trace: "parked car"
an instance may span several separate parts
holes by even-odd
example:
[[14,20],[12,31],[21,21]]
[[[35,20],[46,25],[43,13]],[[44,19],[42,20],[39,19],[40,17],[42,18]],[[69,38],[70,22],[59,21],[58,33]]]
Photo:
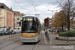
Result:
[[11,33],[11,31],[6,31],[5,34],[6,35]]
[[12,34],[16,34],[16,32],[14,31],[12,31]]
[[5,32],[4,31],[0,31],[0,35],[4,35]]
[[60,33],[61,31],[62,30],[58,29],[55,31],[53,32]]

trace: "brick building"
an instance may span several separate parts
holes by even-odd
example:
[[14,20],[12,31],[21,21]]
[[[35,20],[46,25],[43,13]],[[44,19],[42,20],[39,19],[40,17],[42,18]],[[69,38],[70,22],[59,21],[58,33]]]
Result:
[[51,28],[52,26],[52,18],[50,18],[48,17],[44,19],[44,27]]
[[3,29],[7,28],[11,28],[9,29],[12,30],[14,29],[14,14],[13,10],[7,7],[4,3],[0,3],[0,28],[5,28]]

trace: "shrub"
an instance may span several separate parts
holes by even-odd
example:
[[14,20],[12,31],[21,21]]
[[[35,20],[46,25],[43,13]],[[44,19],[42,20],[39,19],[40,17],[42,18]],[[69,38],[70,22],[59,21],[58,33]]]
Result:
[[67,32],[63,32],[59,33],[59,36],[65,37],[69,36],[67,37],[75,37],[75,31],[65,31]]

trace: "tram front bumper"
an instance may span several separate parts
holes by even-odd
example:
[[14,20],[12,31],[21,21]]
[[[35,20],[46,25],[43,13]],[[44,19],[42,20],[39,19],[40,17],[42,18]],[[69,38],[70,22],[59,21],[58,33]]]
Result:
[[21,37],[21,42],[38,42],[39,41],[39,37],[37,36],[38,37],[31,38],[27,38]]

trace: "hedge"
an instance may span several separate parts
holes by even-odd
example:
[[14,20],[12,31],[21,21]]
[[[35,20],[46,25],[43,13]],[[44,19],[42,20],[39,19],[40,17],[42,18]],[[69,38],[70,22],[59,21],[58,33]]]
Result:
[[59,33],[59,36],[65,37],[69,36],[67,37],[75,37],[75,31],[65,31],[67,32],[63,32]]

